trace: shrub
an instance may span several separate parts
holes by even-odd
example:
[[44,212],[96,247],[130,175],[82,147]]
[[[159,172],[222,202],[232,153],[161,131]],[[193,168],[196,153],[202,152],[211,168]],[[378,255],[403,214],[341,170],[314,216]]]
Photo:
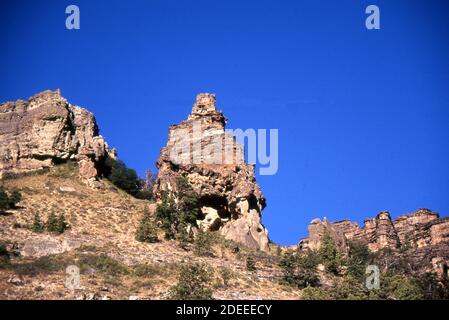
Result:
[[296,255],[290,253],[286,253],[282,255],[280,260],[279,265],[283,271],[283,275],[282,282],[289,285],[295,286],[299,288],[304,288],[310,286],[317,286],[319,283],[319,279],[316,271],[317,261],[317,257],[315,251],[307,251],[309,252]]
[[234,275],[231,269],[226,267],[222,267],[224,268],[220,269],[220,276],[222,280],[222,283],[224,287],[228,287],[230,281]]
[[176,300],[211,300],[213,291],[210,286],[211,276],[205,266],[197,263],[185,264],[181,266],[177,284],[170,288],[169,293],[169,298]]
[[196,225],[196,221],[199,215],[198,202],[198,198],[196,194],[185,176],[181,176],[176,178],[176,195],[178,199],[178,212],[180,217],[180,221],[192,225]]
[[176,233],[177,216],[175,207],[175,203],[173,198],[167,191],[163,191],[161,195],[161,202],[157,205],[156,212],[156,219],[161,223],[161,227],[165,233],[165,238],[169,239],[173,239],[175,237]]
[[372,259],[372,258],[367,246],[359,242],[349,242],[349,256],[347,261],[348,267],[348,274],[353,277],[359,280],[363,280],[365,278],[365,274],[366,268]]
[[255,271],[256,269],[256,263],[254,259],[251,255],[248,255],[246,259],[246,269],[249,271]]
[[419,283],[416,279],[407,277],[402,275],[395,275],[391,276],[388,276],[383,279],[384,286],[383,287],[392,298],[400,300],[420,300],[424,298],[424,292]]
[[214,236],[211,231],[204,231],[200,228],[197,233],[194,240],[194,253],[199,256],[204,256],[211,255],[212,253],[212,245],[213,245],[215,241]]
[[157,227],[156,224],[150,215],[148,210],[147,207],[145,207],[142,218],[139,224],[136,234],[136,240],[141,242],[154,243],[158,241],[157,231]]
[[330,293],[326,290],[321,288],[307,287],[301,291],[302,298],[305,300],[332,300],[333,298]]
[[33,225],[32,223],[31,229],[32,231],[37,233],[41,233],[45,230],[45,226],[43,222],[41,220],[40,216],[38,212],[36,212],[34,216]]
[[120,160],[116,160],[108,157],[105,161],[104,165],[105,169],[104,175],[108,179],[117,187],[134,196],[138,196],[140,191],[142,190],[145,184],[143,180],[139,178],[135,170],[128,168],[124,162]]
[[185,177],[181,176],[176,178],[176,191],[171,193],[167,191],[163,191],[161,195],[161,201],[158,205],[156,211],[156,218],[161,224],[162,229],[165,231],[165,237],[168,239],[173,239],[177,238],[181,242],[181,246],[185,247],[188,241],[189,243],[192,239],[191,235],[187,231],[189,226],[195,226],[199,215],[198,202],[198,198],[188,181]]
[[8,205],[10,209],[16,208],[17,203],[21,201],[22,200],[22,196],[19,190],[15,188],[11,192],[8,199]]
[[282,270],[283,275],[282,278],[282,282],[289,285],[295,285],[296,283],[297,271],[298,265],[296,256],[290,253],[283,253],[280,258],[279,265]]
[[68,223],[66,222],[64,213],[62,213],[58,216],[57,221],[57,223],[55,232],[61,234],[69,227]]
[[323,235],[321,240],[321,244],[318,253],[320,262],[326,267],[326,271],[333,274],[338,274],[341,263],[341,259],[334,241],[330,234],[326,231]]
[[3,186],[0,186],[0,211],[17,208],[16,207],[17,203],[21,201],[22,200],[22,196],[19,190],[18,189],[14,189],[10,192],[9,196]]
[[1,242],[0,243],[0,268],[9,262],[9,254],[5,244]]
[[46,226],[46,230],[49,232],[57,232],[58,230],[58,219],[54,213],[55,212],[51,212],[47,219]]

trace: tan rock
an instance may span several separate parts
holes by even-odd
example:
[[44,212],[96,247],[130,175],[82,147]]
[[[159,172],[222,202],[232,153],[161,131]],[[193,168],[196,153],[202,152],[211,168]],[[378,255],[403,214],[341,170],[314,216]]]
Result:
[[176,125],[172,125],[169,130],[169,139],[166,146],[162,149],[157,164],[159,171],[154,190],[155,196],[160,197],[161,190],[173,190],[176,184],[176,176],[185,175],[199,196],[204,219],[198,222],[200,226],[213,230],[217,230],[228,239],[240,242],[250,247],[264,250],[268,249],[268,233],[261,223],[261,215],[265,205],[265,199],[255,180],[254,166],[244,162],[244,155],[243,146],[237,143],[233,136],[225,132],[226,119],[222,113],[216,110],[215,94],[199,94],[188,119]]
[[106,157],[108,153],[108,149],[103,137],[99,135],[98,126],[92,113],[80,107],[71,105],[60,94],[59,90],[54,91],[45,91],[29,98],[28,101],[19,100],[0,104],[0,178],[12,174],[24,173],[48,168],[56,164],[72,160],[78,162],[80,167],[80,176],[82,180],[91,183],[96,180],[98,174],[96,164]]

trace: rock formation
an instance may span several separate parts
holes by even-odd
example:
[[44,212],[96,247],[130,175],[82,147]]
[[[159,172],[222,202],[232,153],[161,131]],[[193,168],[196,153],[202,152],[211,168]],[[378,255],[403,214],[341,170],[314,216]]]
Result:
[[31,97],[26,101],[20,100],[0,104],[0,179],[10,174],[19,174],[48,168],[56,164],[65,162],[70,160],[75,161],[79,164],[79,173],[82,180],[94,187],[99,186],[97,179],[99,163],[108,155],[108,147],[103,137],[99,135],[99,130],[93,114],[83,108],[71,105],[60,94],[59,90],[54,91],[45,91]]
[[169,140],[166,146],[161,150],[157,165],[159,171],[154,190],[156,197],[160,197],[161,191],[176,188],[176,176],[186,176],[199,198],[202,216],[198,223],[200,227],[214,231],[219,231],[225,238],[242,243],[249,247],[263,250],[267,250],[269,241],[267,231],[261,223],[261,213],[265,206],[265,199],[255,179],[254,166],[244,162],[244,155],[243,146],[237,143],[233,135],[225,131],[226,119],[221,111],[216,110],[215,94],[199,94],[194,105],[191,113],[186,120],[169,128]]
[[314,219],[309,226],[309,234],[308,238],[301,240],[298,245],[299,249],[316,249],[320,247],[322,234],[327,231],[331,235],[340,251],[344,254],[348,253],[349,249],[349,242],[354,241],[365,243],[371,252],[375,252],[387,248],[397,251],[401,250],[410,249],[417,259],[429,259],[437,273],[441,274],[446,272],[449,265],[449,217],[440,218],[439,214],[426,209],[420,209],[416,212],[399,216],[396,220],[392,220],[388,212],[381,212],[375,218],[369,219],[365,219],[364,225],[361,229],[357,223],[346,220],[331,223],[326,220]]

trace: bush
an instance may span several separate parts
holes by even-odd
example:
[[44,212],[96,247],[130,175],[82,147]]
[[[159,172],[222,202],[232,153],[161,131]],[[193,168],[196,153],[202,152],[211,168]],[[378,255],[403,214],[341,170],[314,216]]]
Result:
[[9,196],[8,203],[10,209],[16,208],[17,203],[21,201],[22,200],[22,196],[19,190],[17,189],[13,189],[10,194]]
[[69,227],[68,223],[66,222],[64,213],[62,213],[58,216],[57,223],[57,227],[55,232],[61,234]]
[[226,267],[222,267],[224,268],[220,269],[220,275],[222,280],[222,284],[224,288],[228,287],[230,281],[234,275],[231,269],[230,269]]
[[186,177],[181,176],[176,178],[176,195],[178,199],[178,212],[180,217],[180,221],[191,225],[195,225],[199,215],[198,198],[196,194],[192,188]]
[[163,191],[161,195],[161,202],[157,205],[156,212],[156,218],[161,224],[161,228],[164,230],[166,239],[171,239],[175,238],[176,232],[177,218],[177,214],[173,197],[166,191]]
[[145,207],[142,218],[139,224],[136,234],[136,240],[141,242],[154,243],[158,241],[157,228],[156,224],[150,215],[147,207]]
[[295,255],[290,253],[286,253],[282,255],[280,260],[279,265],[283,271],[283,275],[282,282],[286,284],[300,288],[304,288],[309,286],[313,287],[319,285],[319,279],[316,271],[317,261],[317,254],[313,251],[309,251],[300,255]]
[[359,280],[365,279],[365,273],[367,265],[369,265],[372,260],[372,258],[367,246],[359,242],[349,242],[349,256],[347,261],[348,269],[348,274],[353,277]]
[[0,267],[1,267],[9,262],[9,254],[5,244],[1,242],[0,243]]
[[168,239],[173,239],[177,238],[181,242],[181,246],[185,247],[187,242],[190,242],[192,237],[187,231],[189,226],[195,226],[199,215],[198,202],[198,198],[188,181],[185,177],[181,176],[176,178],[176,191],[171,193],[167,191],[163,191],[161,194],[161,201],[158,205],[156,211],[156,218],[161,224],[162,229],[165,231],[165,237]]
[[246,259],[246,269],[249,271],[255,271],[256,269],[256,263],[254,259],[251,255],[248,255]]
[[57,232],[58,228],[58,220],[54,212],[51,212],[47,219],[46,226],[46,230],[49,232]]
[[9,196],[3,186],[0,186],[0,211],[17,208],[16,207],[17,203],[21,201],[22,200],[22,196],[19,190],[18,189],[14,189],[10,192]]
[[170,288],[169,293],[169,298],[176,300],[211,300],[213,291],[210,286],[211,276],[204,265],[196,263],[192,264],[186,264],[181,266],[177,284]]
[[38,212],[36,212],[34,216],[33,225],[32,223],[31,229],[32,231],[38,233],[42,233],[44,230],[45,232],[45,226],[43,222],[41,220],[40,216]]
[[[58,216],[55,215],[52,211],[49,216],[45,225],[45,229],[49,232],[60,234],[61,234],[69,227],[67,222],[66,222],[64,213],[62,213]],[[37,216],[39,215],[35,216],[35,221],[33,224],[33,231],[38,232],[44,231],[43,230],[40,226],[41,224],[39,216]]]
[[394,275],[392,276],[386,276],[380,284],[384,283],[383,287],[382,289],[387,292],[388,296],[394,299],[403,300],[420,300],[424,298],[424,292],[419,283],[416,279],[407,277],[402,275]]
[[145,185],[144,181],[139,178],[135,170],[128,168],[124,162],[120,160],[116,160],[108,157],[105,162],[105,170],[104,174],[106,178],[110,180],[115,186],[136,197],[137,197]]
[[307,300],[333,300],[333,298],[329,292],[324,289],[321,288],[307,287],[301,291],[302,299]]
[[290,253],[283,253],[280,258],[279,265],[279,266],[282,270],[283,275],[282,278],[282,282],[289,285],[295,285],[296,281],[298,265],[296,256]]
[[341,265],[341,259],[334,241],[330,234],[326,231],[323,235],[321,241],[321,245],[318,252],[320,261],[326,267],[326,271],[332,274],[338,275],[339,269]]
[[0,186],[0,211],[1,211],[9,209],[9,201],[8,196],[6,192],[2,186]]
[[194,253],[199,256],[207,256],[212,254],[212,247],[215,241],[214,236],[211,231],[204,231],[200,228],[197,233],[194,240]]

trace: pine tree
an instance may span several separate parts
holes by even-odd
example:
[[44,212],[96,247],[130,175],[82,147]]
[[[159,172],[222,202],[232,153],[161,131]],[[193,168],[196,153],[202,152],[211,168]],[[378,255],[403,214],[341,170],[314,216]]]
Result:
[[338,274],[341,263],[341,259],[334,241],[327,230],[323,235],[321,240],[321,244],[319,250],[319,254],[321,261],[325,266],[327,271],[334,274]]
[[16,207],[17,203],[21,201],[22,200],[22,196],[19,190],[15,188],[15,189],[12,190],[8,198],[8,205],[11,209]]
[[68,223],[66,222],[64,213],[62,213],[58,216],[57,220],[57,224],[56,229],[55,231],[60,234],[62,234],[68,227]]
[[194,264],[186,264],[181,266],[177,284],[170,288],[169,293],[169,298],[176,300],[211,300],[213,292],[210,285],[212,278],[205,266],[196,263]]
[[0,211],[3,211],[9,209],[9,201],[8,196],[5,190],[1,185],[0,187]]
[[250,254],[248,257],[247,255],[246,262],[246,269],[249,271],[255,271],[256,269],[256,264],[254,259]]
[[157,227],[154,221],[150,215],[148,210],[146,206],[143,213],[143,214],[136,233],[136,240],[141,242],[154,243],[158,241],[157,231]]
[[211,255],[212,253],[212,246],[214,242],[213,234],[209,231],[204,231],[200,228],[199,228],[194,240],[194,253],[199,256],[204,256]]
[[54,212],[51,212],[47,219],[46,228],[48,232],[58,232],[58,220]]
[[41,233],[45,230],[45,226],[43,222],[41,221],[40,216],[38,212],[36,212],[34,216],[34,218],[33,223],[31,228],[33,232],[40,233]]
[[187,224],[196,225],[196,221],[198,218],[199,213],[198,202],[198,198],[196,194],[190,184],[187,178],[183,176],[179,176],[176,180],[178,204],[177,209],[181,221]]
[[161,195],[161,203],[158,204],[156,210],[156,218],[161,224],[161,228],[164,230],[166,239],[171,239],[175,238],[176,232],[177,219],[177,214],[173,197],[166,191],[163,191]]
[[176,237],[179,243],[179,246],[185,250],[186,250],[190,242],[192,242],[192,236],[190,231],[189,233],[188,227],[184,222],[180,222],[177,228],[177,233]]

